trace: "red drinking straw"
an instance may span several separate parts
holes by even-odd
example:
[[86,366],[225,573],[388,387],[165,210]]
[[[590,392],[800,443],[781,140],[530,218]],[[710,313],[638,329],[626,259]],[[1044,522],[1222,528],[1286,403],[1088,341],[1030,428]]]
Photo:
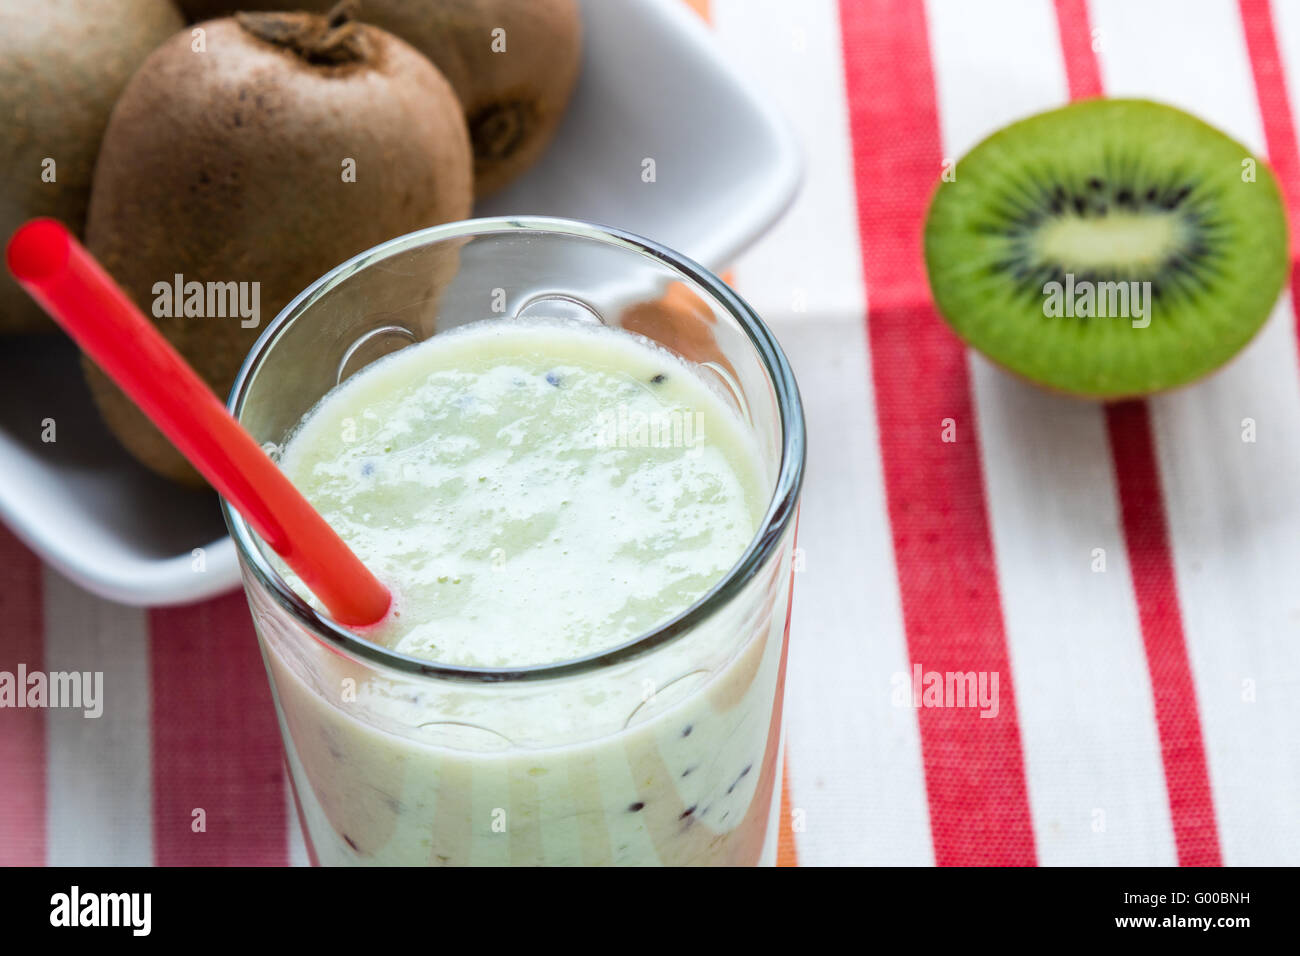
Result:
[[256,532],[282,557],[341,624],[357,627],[378,623],[389,610],[390,593],[359,560],[192,369],[80,243],[58,221],[38,218],[19,227],[8,244],[7,266],[19,283],[129,396],[207,480],[242,514]]

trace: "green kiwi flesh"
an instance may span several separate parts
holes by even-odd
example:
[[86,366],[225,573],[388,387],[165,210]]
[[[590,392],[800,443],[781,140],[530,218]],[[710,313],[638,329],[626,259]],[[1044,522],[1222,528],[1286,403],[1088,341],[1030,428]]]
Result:
[[1014,123],[979,143],[938,187],[925,222],[924,251],[931,288],[940,313],[962,339],[1003,367],[1051,389],[1101,399],[1137,397],[1191,382],[1221,366],[1250,340],[1268,317],[1289,272],[1286,212],[1273,172],[1242,145],[1187,113],[1149,100],[1085,100]]

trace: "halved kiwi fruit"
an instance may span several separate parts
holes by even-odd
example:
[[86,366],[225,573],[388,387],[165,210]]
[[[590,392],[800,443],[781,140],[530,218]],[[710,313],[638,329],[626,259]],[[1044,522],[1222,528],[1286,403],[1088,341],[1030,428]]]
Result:
[[1019,121],[988,137],[957,163],[954,177],[941,183],[931,203],[923,237],[930,285],[940,312],[961,338],[1003,367],[1051,389],[1105,400],[1138,396],[1192,382],[1223,364],[1246,344],[1267,319],[1290,268],[1284,205],[1272,172],[1244,146],[1185,112],[1147,100],[1085,100]]

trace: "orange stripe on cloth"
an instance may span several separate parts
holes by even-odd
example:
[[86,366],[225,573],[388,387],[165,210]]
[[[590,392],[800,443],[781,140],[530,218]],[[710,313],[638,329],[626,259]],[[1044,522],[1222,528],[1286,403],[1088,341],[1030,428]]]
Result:
[[783,769],[781,805],[781,815],[778,832],[778,846],[777,867],[798,867],[797,850],[792,823],[793,817],[789,779],[788,742],[786,762]]
[[685,0],[688,6],[695,10],[701,17],[707,21],[711,21],[711,17],[710,0]]

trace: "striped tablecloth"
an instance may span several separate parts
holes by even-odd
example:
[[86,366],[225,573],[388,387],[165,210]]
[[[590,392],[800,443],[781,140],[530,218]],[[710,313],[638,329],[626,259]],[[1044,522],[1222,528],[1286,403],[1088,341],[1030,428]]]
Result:
[[[719,0],[695,4],[713,18],[719,44],[754,86],[781,106],[804,143],[808,179],[795,209],[735,270],[735,283],[772,323],[793,361],[806,401],[811,452],[802,516],[787,699],[788,739],[782,862],[808,864],[1300,864],[1300,354],[1295,300],[1288,294],[1259,338],[1231,366],[1194,387],[1152,400],[1105,407],[1050,396],[1006,376],[959,346],[933,313],[919,252],[922,213],[942,165],[1012,118],[1099,93],[1157,98],[1194,111],[1272,159],[1296,225],[1300,223],[1300,159],[1291,104],[1300,101],[1300,2],[1256,0]],[[305,863],[264,677],[241,594],[186,608],[146,611],[112,606],[75,589],[0,529],[0,669],[103,669],[115,704],[94,722],[64,711],[0,710],[0,863]],[[999,712],[909,706],[913,669],[998,674]],[[191,832],[191,811],[206,810],[206,833]],[[1242,441],[1243,419],[1255,422],[1255,441]]]

